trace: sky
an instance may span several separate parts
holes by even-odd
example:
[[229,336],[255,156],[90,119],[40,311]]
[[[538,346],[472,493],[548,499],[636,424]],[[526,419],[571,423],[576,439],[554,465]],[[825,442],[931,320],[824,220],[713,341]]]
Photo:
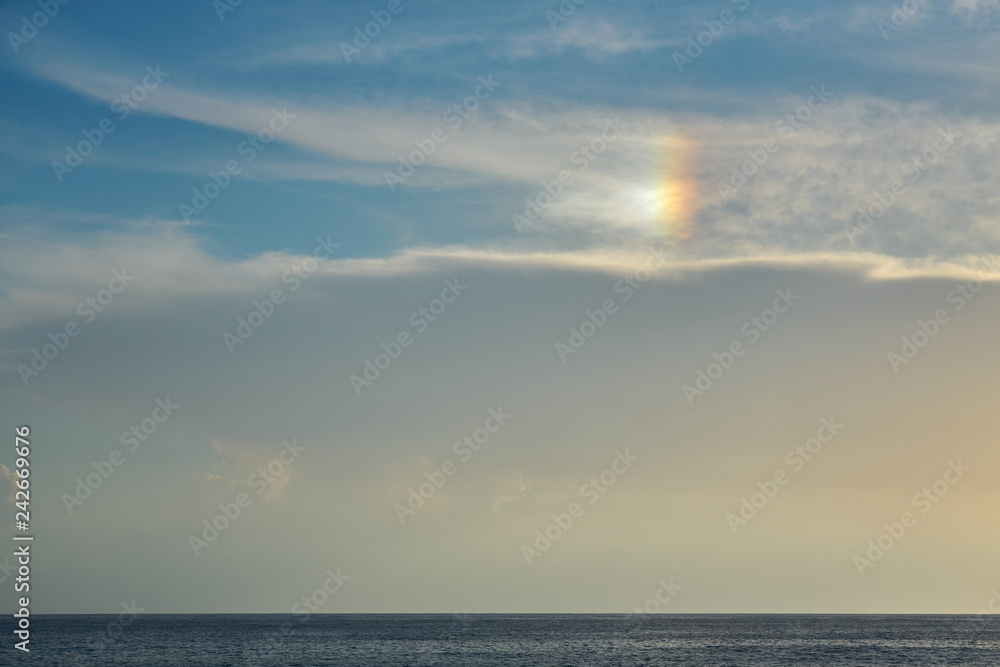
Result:
[[[34,613],[113,613],[132,603],[148,612],[347,612],[970,613],[1000,604],[996,427],[1000,177],[1000,0],[620,2],[585,0],[507,2],[180,0],[168,4],[14,0],[0,8],[0,418],[12,447],[17,427],[30,427],[31,599]],[[6,492],[0,537],[17,536],[14,447],[0,457]],[[11,548],[0,562],[4,605],[15,607]]]

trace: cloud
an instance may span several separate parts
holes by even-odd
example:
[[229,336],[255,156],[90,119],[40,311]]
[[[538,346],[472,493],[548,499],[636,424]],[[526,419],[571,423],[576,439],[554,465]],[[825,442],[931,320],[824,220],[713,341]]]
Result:
[[499,496],[494,501],[491,508],[494,513],[499,513],[504,504],[515,502],[525,497],[529,487],[519,472],[515,471],[511,477],[504,481],[504,488]]
[[[898,507],[937,476],[947,457],[966,456],[984,471],[994,461],[989,383],[996,373],[994,292],[985,288],[897,376],[885,358],[941,306],[954,281],[925,279],[929,273],[962,272],[964,267],[862,254],[701,260],[679,257],[627,304],[611,287],[642,258],[644,250],[533,254],[468,247],[424,250],[377,260],[337,260],[309,280],[309,295],[298,293],[235,355],[228,355],[219,335],[270,289],[271,267],[256,274],[236,259],[214,259],[202,290],[123,301],[103,330],[79,339],[33,387],[47,410],[77,414],[70,424],[54,420],[51,440],[71,456],[52,456],[53,477],[70,483],[93,457],[74,443],[84,439],[106,454],[109,408],[168,392],[184,408],[93,501],[103,505],[53,527],[52,546],[70,545],[102,559],[71,559],[69,573],[78,576],[108,565],[101,585],[116,585],[112,572],[126,566],[169,573],[178,611],[239,608],[226,572],[256,577],[261,560],[278,563],[289,539],[304,540],[299,568],[322,573],[331,561],[361,563],[371,574],[361,595],[391,609],[438,609],[424,587],[405,584],[416,572],[436,582],[477,581],[485,569],[499,573],[477,594],[483,606],[511,592],[513,609],[544,609],[561,590],[526,574],[517,548],[580,497],[579,486],[608,466],[616,448],[630,447],[643,463],[605,494],[539,565],[571,558],[588,570],[615,549],[619,562],[657,564],[667,548],[676,567],[703,581],[733,576],[724,599],[702,601],[704,612],[727,604],[750,610],[758,590],[740,587],[733,566],[761,572],[769,586],[787,576],[788,552],[837,573],[848,559],[829,552],[831,529],[841,544],[863,544]],[[281,439],[294,434],[310,451],[280,503],[255,503],[238,529],[214,544],[211,561],[190,558],[187,537],[243,486],[249,471],[271,458]],[[815,433],[818,419],[832,414],[849,426],[843,438],[808,465],[809,485],[788,487],[741,537],[761,541],[751,558],[731,552],[724,516],[783,464],[786,451]],[[391,511],[430,466],[439,466],[455,437],[480,422],[485,408],[502,404],[516,419],[446,484],[416,523],[401,527]],[[459,275],[470,290],[404,352],[364,396],[355,395],[347,378],[407,324],[407,315],[440,293],[441,278]],[[775,288],[791,286],[802,300],[741,357],[696,405],[687,405],[679,388],[735,340],[748,342],[739,325],[772,305]],[[997,506],[987,474],[940,508],[942,530],[927,537],[938,542],[967,510],[970,536],[990,521],[974,509]],[[608,297],[619,298],[620,311],[565,365],[552,348]],[[778,598],[769,610],[793,603],[820,609],[837,587],[831,583],[812,598]],[[640,590],[657,576],[636,565],[621,582]],[[28,416],[32,400],[15,386],[10,410]],[[167,503],[178,511],[154,531],[149,516]],[[180,479],[195,499],[186,517],[176,499]],[[170,256],[177,240],[135,237]],[[243,602],[265,612],[274,601],[266,591]],[[78,537],[107,525],[106,537],[92,544]],[[143,276],[154,285],[163,267],[155,262]],[[566,582],[562,591],[579,588],[582,575]],[[955,554],[977,553],[958,539]],[[970,559],[988,570],[988,557]]]
[[[277,459],[277,452],[262,444],[219,440],[213,440],[211,446],[216,455],[216,459],[211,466],[215,472],[198,475],[182,484],[180,492],[180,503],[193,516],[201,516],[213,509],[221,502],[231,502],[235,495],[242,492],[250,493],[253,498],[259,497],[265,502],[281,500],[293,473],[292,466],[283,464],[280,474],[268,473],[268,465]],[[259,484],[266,481],[264,492],[258,492]],[[253,476],[257,476],[255,483],[247,481]],[[259,472],[264,469],[264,476]]]
[[683,38],[653,38],[640,26],[629,26],[602,18],[573,17],[565,23],[557,25],[556,30],[544,29],[534,32],[528,32],[508,38],[505,55],[514,58],[531,58],[560,53],[567,49],[578,49],[591,59],[603,59],[607,56],[615,56],[634,51],[651,51],[678,46],[685,43]]
[[17,475],[4,465],[0,465],[0,475],[10,487],[10,491],[6,499],[12,503],[14,502],[16,493],[19,489],[16,485]]
[[497,34],[486,34],[480,31],[470,31],[458,22],[437,21],[433,26],[425,24],[401,26],[393,39],[375,39],[359,53],[352,53],[351,62],[346,62],[341,45],[351,40],[332,42],[327,39],[301,42],[260,55],[251,55],[249,61],[258,66],[319,65],[345,65],[384,64],[415,56],[428,57],[429,52],[454,50],[462,47],[484,51],[491,59],[516,60],[536,59],[561,54],[568,49],[578,49],[585,58],[596,60],[636,51],[650,51],[684,44],[684,38],[653,37],[644,26],[606,17],[575,15],[552,30],[543,13],[505,13],[495,17],[503,24],[517,23],[515,27]]
[[796,16],[790,17],[783,13],[774,17],[771,22],[784,32],[803,32],[807,31],[814,25],[822,20],[822,16]]
[[[72,241],[31,235],[27,230],[11,235],[11,245],[18,245],[17,252],[0,253],[0,272],[9,286],[0,296],[0,330],[13,330],[42,322],[63,325],[70,320],[79,320],[77,305],[106,287],[113,271],[124,269],[136,277],[108,308],[109,313],[127,305],[129,312],[156,311],[180,300],[206,295],[224,295],[235,299],[264,294],[281,285],[281,277],[306,257],[278,250],[246,258],[222,258],[211,255],[194,234],[168,223],[152,226],[141,233],[130,231],[90,236]],[[533,244],[516,240],[503,244],[412,247],[385,257],[320,259],[316,274],[331,277],[387,277],[436,273],[471,264],[501,268],[583,270],[612,275],[630,273],[647,262],[650,247],[663,247],[669,259],[661,272],[679,277],[725,268],[744,266],[825,266],[856,272],[871,279],[894,279],[932,276],[961,278],[979,274],[983,254],[971,253],[924,257],[896,257],[864,250],[788,251],[778,246],[768,248],[764,240],[743,246],[740,256],[708,251],[697,255],[659,235],[627,239],[615,246],[593,246],[570,251],[536,249]],[[993,234],[993,228],[988,225],[982,233]]]
[[233,489],[233,485],[230,480],[225,480],[219,475],[208,473],[196,476],[182,483],[179,490],[178,499],[181,505],[191,517],[200,518],[210,509],[216,507],[218,503],[227,500]]
[[[800,94],[754,99],[740,117],[687,112],[665,114],[645,110],[574,105],[557,108],[505,99],[502,86],[477,114],[450,135],[399,189],[452,188],[490,184],[516,189],[506,207],[497,202],[488,217],[498,222],[522,213],[564,169],[573,179],[530,225],[524,236],[541,247],[556,240],[564,247],[619,246],[656,236],[668,225],[663,192],[672,179],[684,178],[697,185],[691,218],[701,254],[715,256],[852,249],[844,228],[897,178],[908,185],[887,215],[859,240],[861,250],[907,257],[956,256],[1000,249],[1000,197],[990,185],[1000,179],[1000,123],[985,117],[958,117],[938,103],[892,101],[831,88],[833,97],[815,112],[804,106],[812,92],[805,86]],[[284,179],[331,180],[385,188],[385,173],[396,173],[400,156],[414,151],[415,143],[443,125],[441,115],[449,103],[422,101],[401,112],[396,106],[287,104],[296,118],[277,138],[302,155],[285,155],[260,170],[263,176]],[[167,80],[143,106],[143,111],[240,132],[255,132],[270,117],[273,104],[265,100],[182,88]],[[40,75],[102,100],[127,85],[129,78],[75,63],[39,64]],[[941,130],[957,137],[945,153],[915,173],[907,173],[912,160],[932,150]],[[697,148],[679,171],[667,169],[675,139],[689,140]],[[777,140],[777,150],[764,165],[744,167],[768,139]],[[607,118],[620,118],[624,130],[615,142],[602,141]],[[724,197],[719,187],[735,182],[741,169],[753,173],[736,191]],[[796,113],[808,113],[808,121],[790,124],[786,119]],[[579,161],[589,145],[601,147],[590,159]]]
[[954,0],[952,10],[971,19],[978,18],[1000,11],[1000,0]]

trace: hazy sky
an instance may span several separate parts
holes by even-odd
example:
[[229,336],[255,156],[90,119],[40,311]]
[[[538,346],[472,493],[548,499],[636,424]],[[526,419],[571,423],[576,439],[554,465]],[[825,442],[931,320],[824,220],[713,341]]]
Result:
[[[998,0],[880,2],[448,2],[182,1],[169,3],[69,2],[41,22],[37,3],[16,1],[0,6],[0,406],[6,438],[22,423],[32,427],[33,612],[114,612],[133,601],[148,612],[288,612],[305,596],[321,612],[810,612],[976,613],[1000,595],[997,429],[1000,126]],[[13,497],[0,515],[3,540],[15,533]],[[15,595],[0,553],[4,605]],[[0,460],[9,481],[15,458],[10,450]]]

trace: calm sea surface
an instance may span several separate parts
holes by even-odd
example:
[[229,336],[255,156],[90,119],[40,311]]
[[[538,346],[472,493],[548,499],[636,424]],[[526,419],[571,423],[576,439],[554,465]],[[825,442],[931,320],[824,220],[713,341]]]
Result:
[[115,615],[33,616],[30,655],[14,650],[11,622],[5,619],[4,645],[0,651],[0,665],[20,665],[252,666],[495,665],[611,665],[774,666],[781,665],[890,666],[1000,666],[1000,617],[944,616],[671,615],[163,615],[142,614],[119,622]]

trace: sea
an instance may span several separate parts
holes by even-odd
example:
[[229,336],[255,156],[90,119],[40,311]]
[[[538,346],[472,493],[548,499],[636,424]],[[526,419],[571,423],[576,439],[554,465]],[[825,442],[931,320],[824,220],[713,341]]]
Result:
[[667,614],[521,615],[488,614],[374,615],[310,614],[167,615],[139,614],[131,615],[44,615],[31,617],[30,654],[14,649],[13,626],[7,616],[4,646],[0,650],[0,664],[72,667],[115,665],[177,667],[451,666],[588,666],[606,665],[771,666],[802,665],[845,666],[1000,666],[1000,616],[910,615],[681,615]]

